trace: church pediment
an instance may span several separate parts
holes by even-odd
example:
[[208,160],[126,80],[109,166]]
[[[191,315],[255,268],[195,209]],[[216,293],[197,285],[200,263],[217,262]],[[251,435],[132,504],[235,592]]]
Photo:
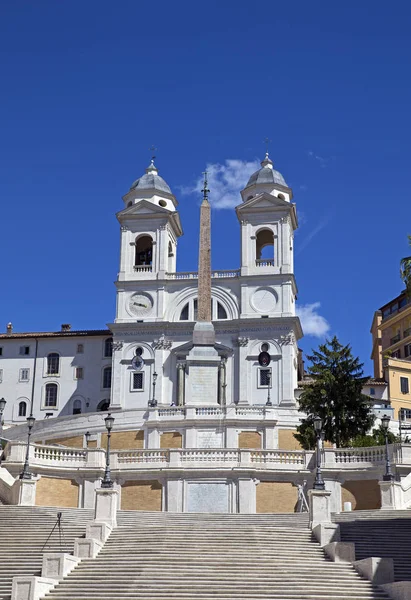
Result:
[[118,215],[132,217],[134,216],[139,217],[146,215],[152,216],[155,215],[171,215],[173,211],[155,204],[152,202],[143,199],[130,206],[116,214]]
[[288,209],[292,206],[289,202],[278,197],[264,192],[244,202],[240,205],[236,207],[237,212],[241,212],[250,209],[262,208],[266,209],[281,208],[281,209],[288,208]]

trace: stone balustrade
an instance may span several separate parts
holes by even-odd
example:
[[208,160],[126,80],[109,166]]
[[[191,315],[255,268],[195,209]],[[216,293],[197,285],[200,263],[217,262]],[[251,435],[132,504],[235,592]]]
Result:
[[[247,467],[257,470],[286,470],[290,471],[311,470],[315,467],[314,453],[310,451],[295,451],[276,449],[267,449],[187,448],[176,448],[174,449],[144,449],[116,450],[111,452],[111,468],[115,471],[154,468],[196,467],[213,468],[217,465],[229,468]],[[31,470],[46,468],[58,471],[68,469],[105,469],[105,450],[101,448],[90,448],[78,449],[47,445],[34,444],[30,446],[29,457]],[[385,463],[385,447],[372,447],[370,448],[325,449],[322,454],[322,464],[324,471],[334,471],[381,468]],[[26,445],[22,442],[10,442],[5,450],[4,467],[16,467],[24,464]],[[411,464],[411,447],[403,446],[401,453],[396,445],[390,445],[389,450],[392,460],[398,464]]]
[[[198,279],[198,272],[174,272],[170,273],[165,273],[167,279],[175,280]],[[211,277],[215,279],[226,278],[236,278],[240,276],[240,269],[236,270],[222,270],[212,271]]]
[[156,420],[164,421],[173,420],[187,420],[222,419],[259,420],[277,420],[275,407],[268,407],[264,405],[245,406],[232,405],[228,406],[196,407],[175,406],[162,408],[150,411],[147,420],[151,421]]

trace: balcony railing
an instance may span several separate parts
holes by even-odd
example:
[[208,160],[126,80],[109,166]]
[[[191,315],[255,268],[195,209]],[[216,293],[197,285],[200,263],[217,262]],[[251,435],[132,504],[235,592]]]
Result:
[[409,328],[404,330],[403,335],[403,337],[404,339],[410,336],[411,336],[411,327]]
[[259,267],[271,267],[275,266],[275,262],[274,259],[256,259],[256,266]]
[[152,271],[152,266],[150,265],[138,265],[134,266],[134,272],[145,273],[151,273]]
[[[198,279],[198,272],[175,272],[173,273],[166,273],[166,279],[177,280]],[[211,276],[213,279],[230,278],[237,278],[240,274],[240,269],[236,270],[220,270],[212,271]]]
[[397,343],[401,340],[401,338],[400,334],[397,334],[397,335],[390,339],[390,345],[393,345]]

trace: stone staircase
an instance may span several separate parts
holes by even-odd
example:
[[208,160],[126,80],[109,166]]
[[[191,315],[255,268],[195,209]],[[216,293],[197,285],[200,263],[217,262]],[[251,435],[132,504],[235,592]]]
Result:
[[373,556],[393,558],[394,562],[395,581],[411,581],[411,510],[377,510],[373,511],[355,511],[334,515],[333,520],[340,524],[341,542],[355,542],[357,560]]
[[293,600],[359,600],[388,598],[381,590],[360,577],[350,564],[329,562],[318,543],[314,542],[308,526],[307,514],[281,515],[243,515],[152,513],[118,511],[118,526],[112,533],[97,558],[83,560],[58,586],[45,596],[45,600],[171,600],[242,600]]
[[67,547],[69,552],[73,552],[75,538],[84,536],[86,523],[93,519],[93,511],[88,510],[14,506],[0,505],[0,539],[1,549],[0,572],[0,600],[8,600],[11,594],[12,578],[17,575],[40,575],[42,560],[42,549],[57,519],[57,512],[62,512],[62,529],[64,533],[61,544],[57,528],[51,537],[45,551],[60,551],[60,546]]

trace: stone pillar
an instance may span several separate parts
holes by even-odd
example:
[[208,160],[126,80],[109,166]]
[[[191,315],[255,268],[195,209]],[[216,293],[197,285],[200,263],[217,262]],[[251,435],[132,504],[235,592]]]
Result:
[[227,359],[222,357],[219,367],[219,402],[221,406],[226,406],[226,389],[227,385],[226,380],[227,379],[226,374],[226,367]]
[[100,488],[96,490],[95,519],[96,521],[105,522],[113,528],[117,526],[117,522],[116,518],[118,506],[119,491],[115,489],[110,489]]
[[80,558],[67,553],[59,552],[43,552],[42,573],[42,577],[59,580],[63,579],[67,575],[75,568],[80,561]]
[[167,512],[183,512],[183,480],[179,479],[172,479],[168,478],[166,482],[166,500]]
[[309,501],[309,512],[310,528],[312,529],[322,523],[330,523],[331,519],[330,500],[331,492],[324,490],[316,490],[312,489],[308,491]]
[[14,576],[12,582],[12,589],[11,600],[39,600],[45,596],[49,591],[57,585],[56,579],[34,576]]
[[238,478],[238,501],[239,513],[244,514],[256,514],[256,483],[254,479],[248,478]]
[[185,363],[177,363],[177,393],[176,406],[183,406],[185,403]]
[[380,488],[381,500],[381,508],[386,510],[389,509],[402,509],[400,497],[401,493],[401,483],[393,481],[380,481],[379,484]]
[[13,486],[14,503],[18,505],[25,506],[35,506],[36,490],[36,485],[38,477],[30,479],[17,479]]

